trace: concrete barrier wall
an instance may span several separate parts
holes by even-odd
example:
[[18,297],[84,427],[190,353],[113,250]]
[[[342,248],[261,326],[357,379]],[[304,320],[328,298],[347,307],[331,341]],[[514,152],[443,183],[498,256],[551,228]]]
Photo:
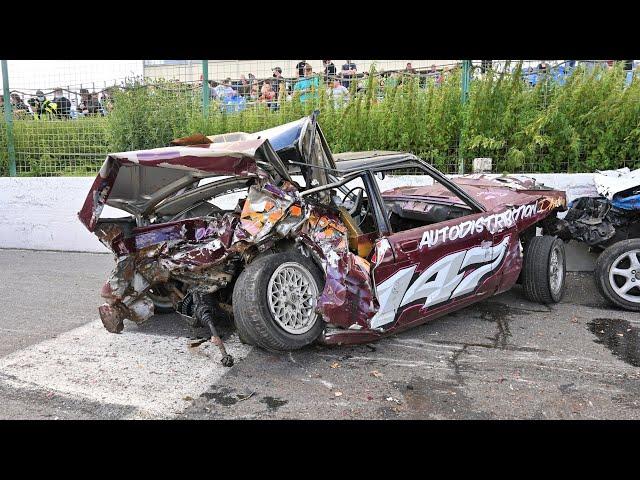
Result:
[[[0,182],[0,248],[8,248],[92,252],[109,252],[92,233],[88,232],[78,219],[77,214],[81,207],[94,179],[87,177],[53,177],[13,178],[1,177]],[[531,174],[538,182],[554,188],[565,190],[569,200],[582,196],[596,194],[592,174]],[[588,253],[583,245],[572,242],[568,246],[568,269],[573,270],[592,270],[594,255]],[[382,189],[388,189],[403,185],[415,185],[431,183],[430,176],[389,176],[382,181]],[[127,215],[121,210],[105,207],[103,217],[117,217]]]

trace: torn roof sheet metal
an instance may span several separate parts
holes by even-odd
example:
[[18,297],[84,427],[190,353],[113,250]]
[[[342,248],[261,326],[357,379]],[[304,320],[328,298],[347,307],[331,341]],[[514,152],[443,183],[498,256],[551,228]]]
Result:
[[309,117],[304,118],[268,129],[252,133],[238,132],[228,133],[208,136],[205,138],[214,144],[233,142],[240,140],[250,140],[267,139],[270,143],[275,151],[278,152],[295,147],[298,143],[309,122]]
[[257,138],[268,139],[276,152],[294,147],[298,143],[304,129],[309,122],[309,117],[305,117],[299,120],[285,124],[269,129],[254,133],[253,135]]
[[[113,191],[117,191],[120,196],[130,191],[141,195],[142,178],[153,177],[154,181],[148,186],[152,193],[190,172],[203,177],[218,175],[229,175],[248,176],[262,173],[256,164],[256,153],[267,139],[254,139],[234,142],[216,143],[200,146],[185,146],[165,147],[154,149],[114,153],[109,155],[103,164],[78,215],[80,220],[90,231],[94,230],[104,205]],[[136,175],[122,174],[121,168],[137,167]],[[155,170],[159,168],[166,169],[161,175]],[[145,175],[145,169],[150,169],[149,174]],[[151,171],[156,172],[152,176]]]
[[120,160],[122,164],[133,164],[141,166],[171,168],[211,173],[222,175],[244,175],[256,172],[255,158],[256,152],[265,141],[264,139],[255,139],[232,142],[218,143],[196,146],[184,146],[166,147],[144,150],[115,153],[108,155],[114,159]]

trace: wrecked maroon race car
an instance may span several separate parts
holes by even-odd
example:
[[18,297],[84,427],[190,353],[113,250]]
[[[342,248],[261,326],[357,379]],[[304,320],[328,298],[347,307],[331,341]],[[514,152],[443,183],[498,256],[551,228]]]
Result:
[[[253,134],[237,133],[206,137],[201,134],[173,141],[171,147],[109,154],[78,216],[116,256],[117,263],[101,294],[107,302],[98,309],[106,330],[119,333],[126,319],[141,323],[158,311],[175,310],[192,325],[208,327],[226,365],[233,363],[216,331],[216,319],[232,314],[241,341],[274,350],[296,349],[317,341],[329,344],[368,342],[409,328],[504,291],[520,281],[528,298],[544,303],[559,302],[565,286],[564,242],[554,237],[557,212],[566,209],[565,193],[509,177],[462,176],[452,181],[415,155],[395,152],[361,152],[332,155],[314,114],[301,120]],[[398,187],[380,193],[388,174],[406,169],[421,170],[432,185]],[[131,214],[124,218],[99,218],[105,204]]]

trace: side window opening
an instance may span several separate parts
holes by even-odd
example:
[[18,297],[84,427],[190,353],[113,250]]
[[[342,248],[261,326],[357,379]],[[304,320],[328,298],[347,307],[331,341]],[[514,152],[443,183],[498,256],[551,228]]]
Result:
[[407,180],[393,174],[393,170],[377,171],[374,176],[379,188],[392,231],[395,233],[414,229],[474,214],[476,213],[454,192],[428,175],[417,176],[411,179],[411,184],[407,186]]

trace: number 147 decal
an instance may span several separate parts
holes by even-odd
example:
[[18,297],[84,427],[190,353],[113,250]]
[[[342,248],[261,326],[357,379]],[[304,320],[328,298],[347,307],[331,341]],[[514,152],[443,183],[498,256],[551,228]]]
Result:
[[[371,327],[375,328],[392,322],[395,318],[398,308],[416,301],[424,299],[424,308],[473,292],[483,278],[497,267],[502,261],[509,244],[510,237],[506,236],[501,243],[492,248],[479,246],[447,255],[430,266],[412,282],[417,265],[404,268],[376,286],[376,290],[380,307],[377,313],[371,320]],[[469,273],[465,276],[466,269],[475,265],[480,265]]]

